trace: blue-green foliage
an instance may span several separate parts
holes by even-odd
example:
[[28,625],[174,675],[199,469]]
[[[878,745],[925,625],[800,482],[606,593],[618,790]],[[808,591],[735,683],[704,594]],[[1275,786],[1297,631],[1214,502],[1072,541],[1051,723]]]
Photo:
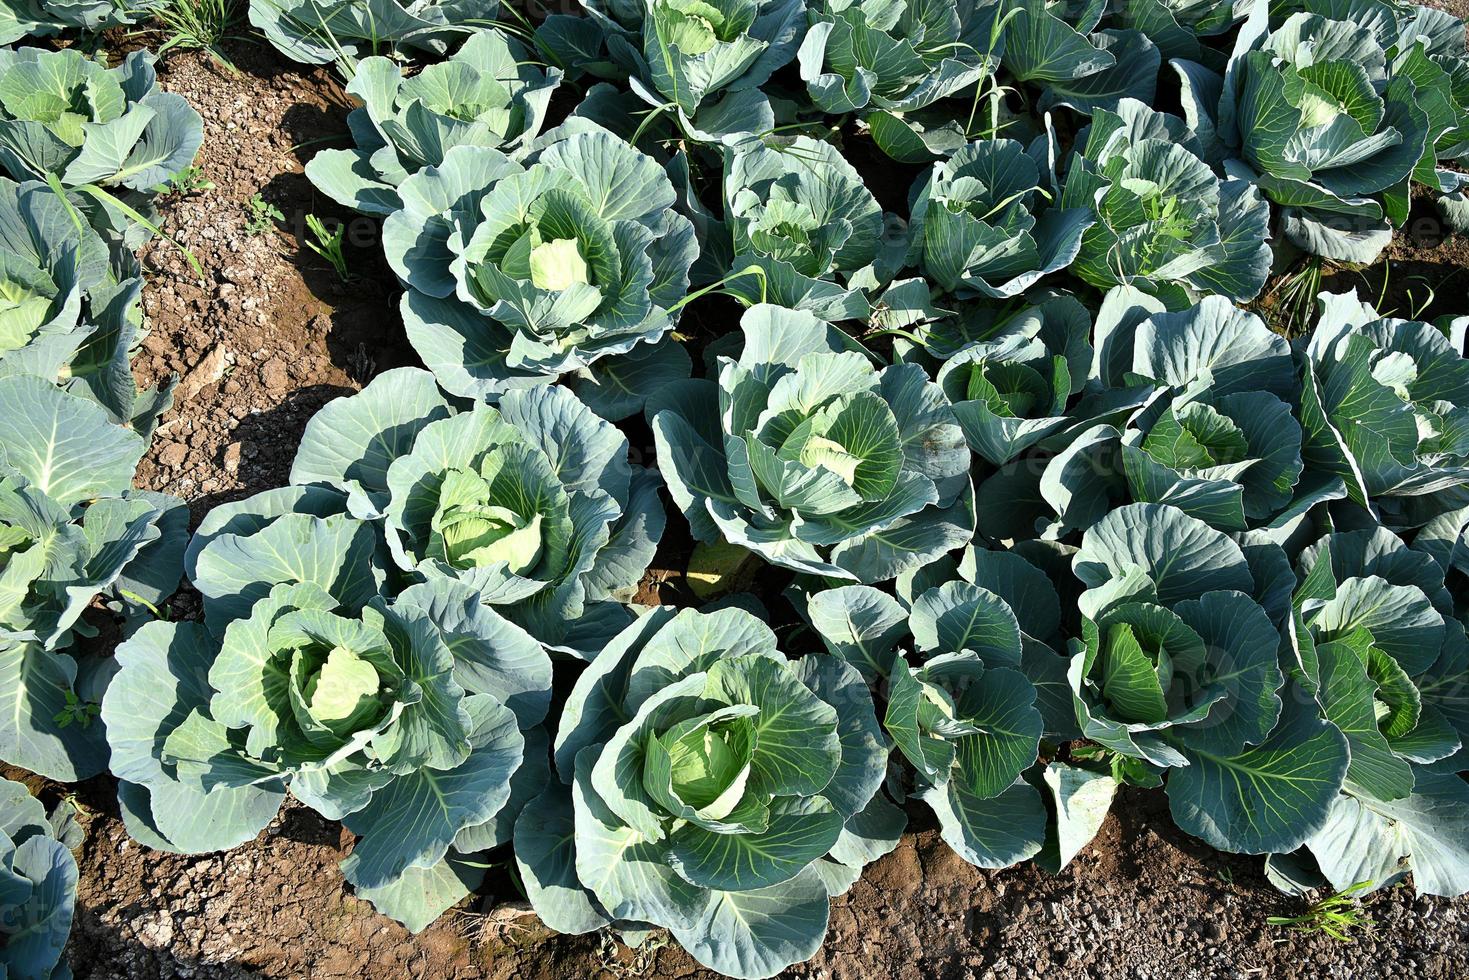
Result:
[[[697,249],[692,223],[672,208],[676,193],[665,171],[652,159],[592,122],[575,120],[510,154],[493,147],[462,144],[446,152],[441,163],[408,176],[397,189],[402,204],[385,219],[383,236],[388,262],[407,288],[400,306],[411,342],[448,391],[468,397],[494,397],[507,390],[543,384],[569,372],[618,372],[617,354],[650,358],[650,347],[674,329]],[[601,410],[618,418],[637,411],[642,399],[608,397]],[[666,347],[657,355],[678,373],[681,351]]]
[[412,53],[441,56],[459,40],[494,21],[500,8],[499,0],[409,0],[249,0],[249,23],[263,33],[270,43],[290,59],[307,64],[337,64],[350,75],[362,59],[381,54]]
[[555,780],[522,813],[515,829],[516,858],[531,901],[547,922],[564,931],[587,932],[612,922],[664,926],[700,962],[732,977],[767,977],[814,954],[826,932],[829,897],[846,892],[866,864],[894,848],[905,823],[903,813],[879,795],[888,754],[867,687],[855,667],[819,653],[788,660],[770,628],[744,609],[728,608],[708,613],[659,606],[612,640],[577,682],[563,710],[555,736]]
[[[1464,25],[1451,15],[1390,0],[1283,1],[581,0],[586,14],[490,27],[497,4],[255,0],[251,18],[294,59],[339,63],[360,106],[347,119],[355,147],[317,152],[306,171],[320,191],[381,223],[407,337],[425,366],[390,369],[310,419],[286,485],[210,509],[185,550],[178,502],[129,489],[144,438],[168,397],[133,387],[126,360],[139,335],[137,269],[100,194],[145,194],[193,156],[182,109],[165,107],[143,54],[110,71],[71,50],[2,54],[0,205],[0,760],[71,781],[111,767],[128,832],[154,849],[200,852],[240,845],[269,824],[287,794],[360,837],[342,870],[361,896],[419,930],[512,858],[534,910],[559,932],[667,930],[699,963],[732,977],[767,978],[816,953],[831,905],[925,808],[956,855],[984,869],[1031,860],[1058,871],[1094,839],[1121,785],[1160,789],[1179,828],[1224,851],[1263,855],[1272,881],[1337,889],[1412,880],[1427,895],[1469,892],[1469,407],[1468,316],[1427,322],[1325,291],[1311,323],[1294,262],[1369,262],[1404,221],[1417,184],[1456,222],[1464,217],[1469,91]],[[64,908],[65,860],[33,865],[10,830],[0,841],[0,897]],[[183,569],[203,605],[196,620],[152,622]],[[123,624],[114,657],[81,643],[109,613]],[[1182,116],[1158,112],[1178,77]],[[61,912],[35,946],[55,950]]]
[[62,840],[40,801],[33,797],[23,783],[0,779],[0,921],[4,922],[5,943],[0,948],[0,973],[8,977],[64,980],[72,974],[63,954],[75,914],[78,867],[67,843]]
[[147,445],[141,435],[115,423],[95,401],[62,391],[50,379],[26,375],[0,377],[0,677],[5,719],[0,724],[0,759],[59,780],[80,780],[104,770],[108,757],[103,728],[95,715],[111,665],[78,641],[97,635],[95,602],[135,617],[162,603],[179,585],[188,514],[176,498],[131,489],[133,473]]
[[38,48],[0,49],[0,166],[18,180],[57,178],[63,186],[96,185],[113,192],[155,190],[190,165],[202,141],[202,120],[183,97],[158,89],[151,52],[137,50],[112,70],[75,50],[48,51]]
[[524,144],[539,134],[550,99],[562,76],[558,69],[540,70],[530,62],[531,55],[521,43],[493,29],[473,33],[450,58],[405,79],[401,67],[387,57],[373,56],[360,62],[346,90],[364,103],[349,115],[348,123],[357,145],[353,150],[326,149],[311,158],[306,173],[319,189],[347,207],[370,214],[388,215],[404,206],[395,188],[426,166],[441,167],[449,150],[463,145],[510,149]]

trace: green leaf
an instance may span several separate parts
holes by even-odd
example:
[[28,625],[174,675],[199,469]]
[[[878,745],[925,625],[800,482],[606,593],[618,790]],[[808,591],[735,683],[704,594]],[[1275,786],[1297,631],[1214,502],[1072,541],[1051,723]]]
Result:
[[914,603],[910,622],[915,642],[920,650],[932,653],[954,653],[967,650],[977,653],[988,664],[1018,665],[1021,657],[1020,629],[1014,613],[1000,597],[978,586],[965,582],[949,582],[920,596]]
[[1132,721],[1153,724],[1166,720],[1168,709],[1159,675],[1165,668],[1166,650],[1156,652],[1160,662],[1156,664],[1138,640],[1131,624],[1118,622],[1107,629],[1099,658],[1102,670],[1102,696],[1121,717]]
[[757,655],[720,660],[710,667],[702,697],[722,703],[755,705],[759,710],[755,721],[755,751],[751,761],[752,771],[748,792],[784,796],[812,796],[820,793],[833,778],[842,756],[838,729],[839,716],[835,708],[819,700],[784,662]]
[[892,653],[908,634],[908,614],[895,599],[874,587],[857,585],[820,590],[810,597],[806,612],[830,654],[856,666],[868,678],[880,677],[886,672]]
[[849,822],[866,807],[878,791],[887,772],[889,749],[878,722],[871,694],[863,677],[855,668],[833,657],[809,654],[796,663],[796,673],[809,690],[824,703],[838,708],[838,736],[840,741],[841,759],[831,780],[820,793]]
[[575,763],[575,781],[572,788],[575,817],[575,868],[578,879],[612,919],[647,922],[670,928],[692,928],[709,905],[709,892],[692,885],[673,872],[667,860],[667,844],[642,835],[609,809],[592,784],[592,770],[600,750],[594,746],[578,751]]
[[1337,889],[1348,887],[1345,878],[1355,876],[1354,881],[1372,881],[1375,887],[1386,886],[1402,876],[1404,858],[1419,892],[1426,895],[1457,896],[1469,888],[1469,799],[1469,788],[1459,776],[1432,775],[1419,771],[1413,794],[1392,802],[1345,796],[1336,798],[1329,821],[1305,842],[1326,876]]
[[1039,854],[1044,842],[1047,822],[1046,811],[1040,795],[1033,787],[1022,781],[1016,782],[997,797],[979,798],[968,792],[962,781],[952,780],[923,790],[916,794],[933,809],[938,819],[942,838],[964,860],[980,868],[993,869],[1008,867]]
[[194,584],[205,597],[206,618],[214,632],[222,632],[228,623],[246,616],[253,605],[278,584],[310,583],[326,591],[347,610],[359,609],[378,592],[384,574],[375,565],[377,546],[373,526],[341,515],[323,519],[304,514],[292,514],[281,517],[252,535],[225,533],[214,538],[197,557]]
[[1088,530],[1072,562],[1075,573],[1089,588],[1097,589],[1130,568],[1140,568],[1152,578],[1159,603],[1165,606],[1215,590],[1231,590],[1252,594],[1256,585],[1240,547],[1222,533],[1172,507],[1155,504],[1134,504],[1117,508]]
[[1046,846],[1037,859],[1050,873],[1057,874],[1084,848],[1093,840],[1104,822],[1118,788],[1118,782],[1112,775],[1067,765],[1060,762],[1052,762],[1043,771],[1042,776],[1055,810],[1055,826],[1048,833]]
[[431,375],[413,368],[398,368],[376,376],[359,394],[329,402],[310,419],[303,434],[289,478],[293,484],[326,483],[367,497],[362,503],[381,509],[388,488],[387,473],[394,460],[409,453],[418,434],[427,424],[451,414],[448,404]]
[[399,878],[377,887],[363,887],[353,882],[357,896],[370,902],[378,912],[397,920],[414,933],[422,931],[449,909],[467,897],[482,884],[487,870],[477,863],[451,851],[443,860],[427,868],[415,867],[405,870]]
[[670,926],[673,936],[701,963],[725,975],[738,978],[766,978],[815,955],[826,933],[829,910],[828,889],[816,869],[808,868],[789,881],[754,891],[712,891],[701,915],[688,926]]
[[512,712],[487,695],[471,695],[464,701],[474,723],[468,756],[457,767],[443,771],[425,767],[398,777],[376,792],[366,806],[343,819],[347,829],[363,836],[344,863],[344,873],[362,888],[380,888],[412,868],[430,868],[443,859],[459,830],[488,821],[509,799],[511,776],[521,763],[524,743]]
[[33,486],[62,505],[69,506],[99,496],[115,494],[131,488],[134,472],[146,446],[143,439],[132,431],[113,424],[104,409],[94,402],[59,390],[53,383],[37,377],[16,376],[0,378],[0,457],[23,476]]
[[832,849],[842,832],[844,820],[822,797],[778,799],[771,807],[769,828],[760,833],[714,833],[690,823],[675,831],[669,839],[668,859],[676,872],[694,885],[717,890],[746,892],[786,882]]
[[1411,765],[1395,756],[1388,741],[1380,730],[1374,707],[1376,685],[1367,673],[1368,650],[1350,640],[1319,643],[1315,648],[1320,667],[1321,683],[1319,695],[1326,717],[1342,731],[1349,743],[1350,762],[1346,778],[1347,791],[1359,795],[1368,795],[1383,800],[1401,799],[1413,791],[1414,777]]
[[115,656],[120,668],[103,700],[101,719],[105,723],[111,751],[111,770],[130,790],[134,815],[171,846],[184,853],[229,849],[253,838],[277,813],[284,794],[270,784],[233,787],[221,785],[207,792],[180,781],[163,754],[166,738],[207,702],[212,692],[200,667],[212,656],[215,642],[202,624],[150,622],[117,648]]
[[1226,757],[1179,746],[1189,764],[1170,773],[1167,785],[1171,813],[1181,828],[1217,848],[1240,854],[1292,851],[1323,825],[1345,777],[1350,757],[1346,738],[1331,724],[1319,718],[1312,700],[1294,688],[1286,690],[1280,722],[1267,741]]
[[551,785],[545,792],[528,803],[514,825],[514,855],[531,904],[546,925],[560,933],[581,934],[600,928],[609,922],[592,895],[579,881],[575,865],[575,821],[571,790],[561,785]]
[[4,961],[8,973],[20,977],[63,977],[70,972],[63,954],[71,928],[75,905],[78,876],[76,861],[65,845],[46,834],[37,834],[12,847],[9,837],[0,837],[0,859],[8,877],[17,878],[28,885],[24,899],[5,906],[8,919]]

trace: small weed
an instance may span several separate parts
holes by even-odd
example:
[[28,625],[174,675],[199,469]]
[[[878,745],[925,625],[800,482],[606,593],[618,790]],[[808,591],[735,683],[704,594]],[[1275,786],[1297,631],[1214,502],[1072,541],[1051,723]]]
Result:
[[1272,916],[1267,919],[1268,924],[1301,933],[1319,933],[1341,942],[1354,942],[1353,931],[1372,932],[1373,921],[1369,913],[1360,907],[1356,894],[1372,886],[1370,881],[1362,881],[1354,884],[1341,891],[1313,903],[1300,915],[1291,917]]
[[1160,773],[1141,760],[1129,757],[1095,744],[1084,744],[1072,747],[1072,758],[1079,762],[1090,763],[1093,768],[1105,767],[1119,785],[1125,784],[1146,788],[1155,788],[1163,784]]
[[1270,295],[1274,302],[1274,318],[1280,333],[1288,339],[1308,334],[1315,311],[1317,297],[1321,290],[1324,273],[1324,260],[1317,256],[1308,256],[1301,265],[1278,281]]
[[253,194],[248,203],[249,212],[245,226],[246,233],[253,236],[264,234],[274,230],[276,223],[284,220],[284,215],[278,207],[264,200],[258,192]]
[[226,40],[242,38],[236,31],[240,13],[238,0],[167,0],[148,11],[168,37],[157,50],[160,57],[171,49],[207,51],[216,61],[236,75],[239,71],[220,50],[220,44]]
[[195,165],[190,165],[170,179],[167,186],[169,192],[188,195],[214,189],[216,185],[204,175],[202,167]]
[[634,978],[649,975],[657,952],[671,944],[667,933],[657,932],[643,938],[642,942],[630,945],[620,945],[610,929],[601,933],[597,955],[599,964],[604,972],[616,978]]
[[53,721],[61,728],[66,728],[74,722],[81,728],[87,728],[95,717],[100,714],[100,705],[92,702],[83,701],[73,692],[69,690],[64,692],[65,698],[65,706],[53,716]]
[[334,229],[328,230],[324,222],[314,214],[308,214],[305,220],[308,228],[315,241],[305,240],[307,247],[329,262],[340,280],[345,283],[355,278],[349,271],[346,258],[342,251],[345,226],[339,223]]

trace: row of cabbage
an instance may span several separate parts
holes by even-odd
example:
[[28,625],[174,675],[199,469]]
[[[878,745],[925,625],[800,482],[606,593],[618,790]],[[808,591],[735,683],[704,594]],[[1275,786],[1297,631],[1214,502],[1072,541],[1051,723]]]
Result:
[[[210,852],[253,839],[289,795],[360,836],[342,871],[362,898],[418,929],[483,884],[481,852],[509,844],[532,905],[561,931],[666,929],[701,962],[734,977],[767,977],[817,951],[832,898],[898,843],[909,798],[933,810],[945,841],[973,865],[1065,864],[1093,837],[1121,783],[1163,786],[1178,826],[1223,850],[1266,855],[1271,879],[1290,889],[1413,880],[1430,895],[1469,891],[1469,648],[1463,623],[1469,491],[1469,381],[1463,319],[1433,325],[1383,316],[1354,297],[1323,295],[1313,333],[1292,345],[1239,307],[1266,284],[1272,226],[1317,255],[1360,259],[1379,252],[1416,179],[1453,208],[1463,99],[1464,26],[1431,10],[1370,1],[1277,9],[1020,6],[647,0],[546,19],[530,47],[508,30],[414,34],[439,61],[417,71],[348,44],[352,17],[382,26],[391,5],[311,5],[332,36],[324,54],[351,72],[353,149],[319,152],[307,169],[320,190],[382,222],[407,334],[428,368],[391,370],[310,421],[287,486],[211,510],[188,543],[180,503],[129,486],[167,392],[136,393],[126,359],[141,330],[132,252],[152,193],[193,158],[199,120],[157,91],[145,53],[110,71],[74,52],[17,48],[0,89],[0,162],[14,177],[0,229],[16,243],[0,333],[1,760],[68,782],[111,769],[129,833],[158,850]],[[810,628],[776,634],[752,595],[681,610],[632,603],[668,522],[662,490],[706,546],[731,545],[790,575],[786,594]],[[896,161],[929,160],[901,215],[886,213],[837,144],[783,127],[850,116]],[[715,288],[748,306],[694,365],[675,331],[684,306]],[[202,623],[152,619],[182,572],[204,599]],[[119,614],[127,640],[100,657],[83,611],[101,601]],[[1165,54],[1182,79],[1184,118],[1150,109]],[[641,412],[654,436],[657,469],[638,464],[618,423]],[[408,12],[455,26],[449,5]],[[1206,39],[1234,30],[1231,56]]]
[[107,755],[100,725],[91,723],[112,665],[109,658],[75,652],[99,631],[83,614],[97,600],[128,619],[151,615],[178,587],[189,518],[181,500],[133,489],[134,474],[161,415],[172,404],[172,382],[140,390],[129,363],[147,333],[140,303],[143,279],[135,248],[155,233],[153,199],[192,162],[202,139],[202,120],[183,98],[160,90],[150,53],[138,50],[111,69],[77,51],[23,47],[0,50],[0,186],[0,444],[0,671],[6,710],[0,734],[5,761],[72,781],[104,770]]
[[[158,231],[153,200],[191,164],[202,140],[202,121],[183,98],[160,90],[149,52],[136,51],[111,70],[77,50],[0,49],[0,703],[0,761],[70,782],[105,771],[109,752],[98,714],[103,692],[117,667],[103,636],[117,625],[126,633],[156,615],[179,586],[188,528],[187,507],[175,497],[133,489],[135,472],[162,413],[172,405],[172,382],[140,390],[130,361],[147,333],[140,302],[144,282],[135,250]],[[49,817],[25,785],[0,783],[0,975],[23,978],[70,977],[63,953],[74,915],[81,834],[64,804]]]

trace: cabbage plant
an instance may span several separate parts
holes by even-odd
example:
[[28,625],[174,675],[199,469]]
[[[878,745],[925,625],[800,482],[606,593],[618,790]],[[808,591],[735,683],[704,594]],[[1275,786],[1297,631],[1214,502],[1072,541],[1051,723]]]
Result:
[[1067,0],[1017,0],[999,5],[999,22],[1003,25],[1001,63],[1009,77],[1040,89],[1039,109],[1063,106],[1086,115],[1096,108],[1115,108],[1120,100],[1128,97],[1150,105],[1154,100],[1162,57],[1158,46],[1141,26],[1102,26],[1104,16],[1126,6]]
[[1469,727],[1461,693],[1469,679],[1469,642],[1444,583],[1444,571],[1430,555],[1410,549],[1384,527],[1332,533],[1303,551],[1298,560],[1293,645],[1301,672],[1311,680],[1323,714],[1344,734],[1351,752],[1342,792],[1334,799],[1326,823],[1305,840],[1305,848],[1327,881],[1337,890],[1365,881],[1374,889],[1392,884],[1411,870],[1420,893],[1457,896],[1469,889],[1469,863],[1464,857],[1469,831],[1464,815],[1469,789],[1457,774],[1467,766],[1460,753]]
[[[977,405],[955,404],[973,439],[981,422],[989,440],[1038,438],[1048,457],[1011,460],[979,488],[980,530],[990,538],[1060,537],[1092,526],[1118,505],[1131,502],[1168,504],[1225,532],[1260,530],[1287,536],[1313,505],[1346,495],[1335,475],[1306,467],[1303,430],[1292,411],[1298,383],[1290,346],[1256,317],[1216,295],[1172,314],[1156,298],[1126,286],[1110,291],[1097,316],[1089,375],[1071,416],[1050,417],[1041,409],[1021,413],[1057,382],[1039,374],[1041,351],[1031,344],[1026,373],[1006,363],[977,369],[968,351],[953,357],[943,381],[951,397],[958,397],[954,372],[987,373],[989,389],[969,380]],[[1009,352],[982,345],[975,350],[997,360]],[[1077,379],[1074,367],[1056,379]]]
[[281,0],[249,0],[248,19],[284,56],[303,64],[338,64],[350,78],[360,60],[375,55],[403,51],[443,56],[455,40],[495,21],[500,0]]
[[368,214],[388,215],[404,206],[395,189],[410,175],[428,166],[441,166],[447,151],[462,144],[512,150],[537,136],[543,124],[549,101],[562,76],[558,69],[541,70],[530,63],[531,55],[522,44],[499,31],[490,29],[474,32],[451,57],[405,78],[399,65],[385,57],[364,58],[346,89],[364,103],[348,115],[348,123],[357,146],[352,150],[329,149],[319,152],[307,164],[306,173],[316,187],[343,205]]
[[852,313],[852,303],[865,312],[867,304],[862,291],[886,283],[897,269],[881,208],[855,168],[831,144],[800,135],[787,142],[752,142],[726,154],[724,185],[726,221],[733,245],[732,269],[743,274],[753,268],[761,269],[758,285],[747,279],[737,279],[735,288],[749,299],[816,311],[836,307],[844,312],[822,318],[841,319]]
[[628,439],[561,386],[507,392],[496,407],[482,404],[461,412],[441,393],[431,374],[415,368],[385,372],[359,393],[330,403],[308,423],[291,475],[294,484],[326,484],[346,491],[352,512],[381,521],[394,563],[403,572],[430,582],[445,579],[461,585],[554,650],[589,660],[631,617],[625,606],[652,558],[665,526],[657,475],[629,462]]
[[28,37],[38,38],[55,36],[64,32],[80,32],[96,33],[115,27],[134,23],[152,7],[153,0],[124,4],[110,0],[5,0],[0,6],[0,45],[8,46]]
[[833,655],[850,661],[867,676],[885,681],[884,729],[913,769],[914,795],[934,810],[943,839],[967,862],[983,868],[1003,868],[1039,854],[1046,838],[1047,816],[1040,792],[1022,777],[1035,764],[1041,736],[1071,737],[1075,725],[1069,696],[1040,699],[1039,690],[1065,692],[1065,661],[1052,645],[1061,642],[1061,603],[1049,576],[1018,553],[967,549],[954,578],[918,592],[909,605],[870,586],[843,586],[813,593],[805,612]]
[[99,600],[123,612],[157,606],[178,587],[188,515],[181,502],[165,495],[130,490],[133,474],[146,446],[141,435],[114,424],[96,402],[61,391],[49,379],[19,375],[0,378],[0,708],[0,760],[65,782],[88,778],[105,768],[108,753],[96,706],[109,673],[107,662],[79,642],[97,635],[96,616],[83,616]]
[[[398,187],[404,206],[387,217],[383,228],[387,260],[408,289],[400,305],[409,339],[447,390],[468,397],[495,397],[510,388],[545,383],[564,373],[587,371],[596,377],[594,362],[658,341],[673,329],[697,251],[692,223],[672,209],[676,192],[658,163],[598,126],[579,119],[580,124],[552,132],[513,157],[491,147],[459,146],[445,154],[442,164],[415,172]],[[637,410],[641,397],[606,408],[623,416]],[[678,358],[675,348],[660,352]]]
[[202,141],[202,119],[183,97],[158,89],[152,52],[135,50],[117,68],[109,69],[72,48],[53,52],[30,47],[0,50],[0,164],[15,180],[58,180],[65,187],[98,186],[109,192],[128,190],[147,193],[165,184],[190,165]]
[[636,95],[657,110],[674,112],[686,134],[700,141],[734,140],[771,131],[776,121],[771,101],[762,89],[773,73],[793,61],[806,29],[807,0],[582,0],[589,19],[553,16],[537,38],[563,63],[589,67],[606,77],[624,80]]
[[478,602],[471,588],[446,578],[420,583],[387,600],[386,550],[376,526],[339,512],[346,498],[323,487],[269,492],[230,508],[205,529],[189,557],[192,581],[205,599],[205,623],[151,621],[121,645],[101,710],[129,834],[154,849],[194,853],[230,848],[251,839],[273,819],[286,793],[361,837],[341,867],[358,894],[415,929],[427,924],[478,881],[462,855],[498,843],[529,789],[541,783],[538,725],[549,708],[551,665],[537,641]]
[[661,473],[699,542],[726,541],[755,552],[770,563],[803,572],[868,583],[885,581],[967,543],[974,531],[968,448],[947,399],[916,364],[878,368],[849,340],[810,313],[757,304],[742,317],[743,349],[738,358],[720,357],[717,377],[670,384],[649,400],[647,411],[654,433]]
[[994,21],[998,5],[950,4],[935,0],[812,0],[808,16],[810,24],[798,54],[801,72],[811,99],[821,111],[834,115],[858,114],[883,152],[902,162],[918,163],[951,153],[965,143],[965,128],[934,104],[949,97],[965,95],[995,70],[999,59],[993,54],[1001,35]]
[[0,376],[25,374],[52,379],[75,394],[96,399],[116,421],[148,434],[171,401],[172,384],[140,391],[134,380],[129,360],[143,337],[139,304],[142,282],[137,276],[119,277],[106,242],[89,226],[74,219],[70,206],[47,185],[33,181],[17,184],[0,176]]
[[665,927],[699,962],[730,977],[765,978],[814,955],[827,929],[829,898],[847,891],[866,864],[894,848],[905,823],[901,812],[877,796],[886,768],[887,751],[868,690],[856,668],[820,653],[789,661],[769,627],[751,613],[735,607],[709,612],[655,607],[613,640],[579,678],[561,714],[555,742],[556,780],[521,812],[514,834],[516,860],[532,904],[545,922],[557,931],[583,933],[611,923]]
[[136,24],[157,6],[157,0],[141,0],[136,3],[121,3],[117,0],[6,0],[0,7],[0,45],[9,46],[27,38],[40,38],[80,31],[95,34],[117,26]]
[[1169,60],[1183,58],[1212,65],[1217,61],[1221,66],[1225,58],[1206,44],[1209,38],[1225,33],[1248,15],[1252,0],[1231,0],[1224,2],[1209,0],[1124,0],[1109,12],[1118,27],[1135,29],[1148,37],[1158,48],[1163,59]]
[[1263,289],[1273,261],[1269,245],[1269,204],[1249,182],[1229,177],[1221,181],[1200,157],[1200,145],[1181,119],[1155,111],[1131,99],[1123,99],[1115,110],[1097,109],[1069,164],[1060,200],[1061,208],[1095,213],[1097,219],[1085,229],[1071,269],[1077,276],[1102,289],[1124,284],[1154,292],[1172,289],[1194,294],[1219,294],[1240,302],[1251,300]]
[[1124,420],[1152,396],[1153,388],[1142,384],[1111,390],[1088,390],[1094,351],[1091,345],[1092,317],[1075,298],[1063,293],[1033,293],[1027,298],[1035,303],[998,324],[983,324],[982,340],[971,340],[965,328],[927,334],[926,351],[940,355],[949,344],[959,346],[940,366],[936,376],[972,449],[989,463],[1002,467],[1033,447],[1054,450],[1066,447],[1079,431],[1107,420]]
[[1413,526],[1456,504],[1458,491],[1469,475],[1469,364],[1438,327],[1426,323],[1382,317],[1352,294],[1323,294],[1318,324],[1302,351],[1300,419],[1306,434],[1305,453],[1309,465],[1342,478],[1352,501],[1375,509],[1386,523]]
[[996,298],[1016,297],[1043,277],[1067,267],[1077,256],[1084,233],[1096,219],[1091,199],[1053,209],[1042,204],[1055,196],[1046,168],[1014,140],[980,140],[963,147],[949,159],[935,164],[913,189],[908,261],[945,293]]
[[78,871],[74,856],[63,841],[58,839],[43,806],[22,783],[4,779],[0,781],[0,922],[4,922],[4,944],[0,946],[0,973],[8,977],[64,980],[72,975],[64,955],[75,912]]
[[1287,345],[1257,318],[1214,296],[1183,312],[1155,314],[1140,324],[1132,338],[1132,376],[1151,383],[1162,392],[1146,409],[1131,418],[1120,435],[1122,467],[1131,500],[1169,504],[1223,531],[1288,527],[1294,517],[1321,500],[1340,496],[1336,480],[1305,472],[1303,434],[1287,400],[1295,395]]
[[1088,589],[1081,595],[1082,638],[1073,640],[1069,675],[1081,735],[1117,753],[1165,770],[1170,809],[1178,826],[1221,850],[1249,853],[1293,850],[1325,825],[1351,760],[1347,739],[1294,683],[1286,683],[1278,658],[1294,580],[1283,551],[1260,534],[1235,539],[1166,504],[1138,503],[1115,508],[1086,532],[1072,562],[1075,574]]
[[1457,179],[1436,169],[1439,143],[1448,157],[1462,152],[1463,100],[1462,68],[1463,50],[1454,46],[1455,30],[1442,31],[1448,17],[1388,3],[1369,2],[1351,15],[1333,4],[1311,2],[1271,28],[1265,3],[1258,3],[1240,32],[1223,78],[1194,62],[1178,62],[1190,125],[1210,142],[1205,153],[1230,173],[1251,180],[1281,208],[1285,237],[1310,254],[1344,262],[1373,262],[1391,238],[1391,227],[1407,218],[1410,180],[1445,192],[1457,186]]

